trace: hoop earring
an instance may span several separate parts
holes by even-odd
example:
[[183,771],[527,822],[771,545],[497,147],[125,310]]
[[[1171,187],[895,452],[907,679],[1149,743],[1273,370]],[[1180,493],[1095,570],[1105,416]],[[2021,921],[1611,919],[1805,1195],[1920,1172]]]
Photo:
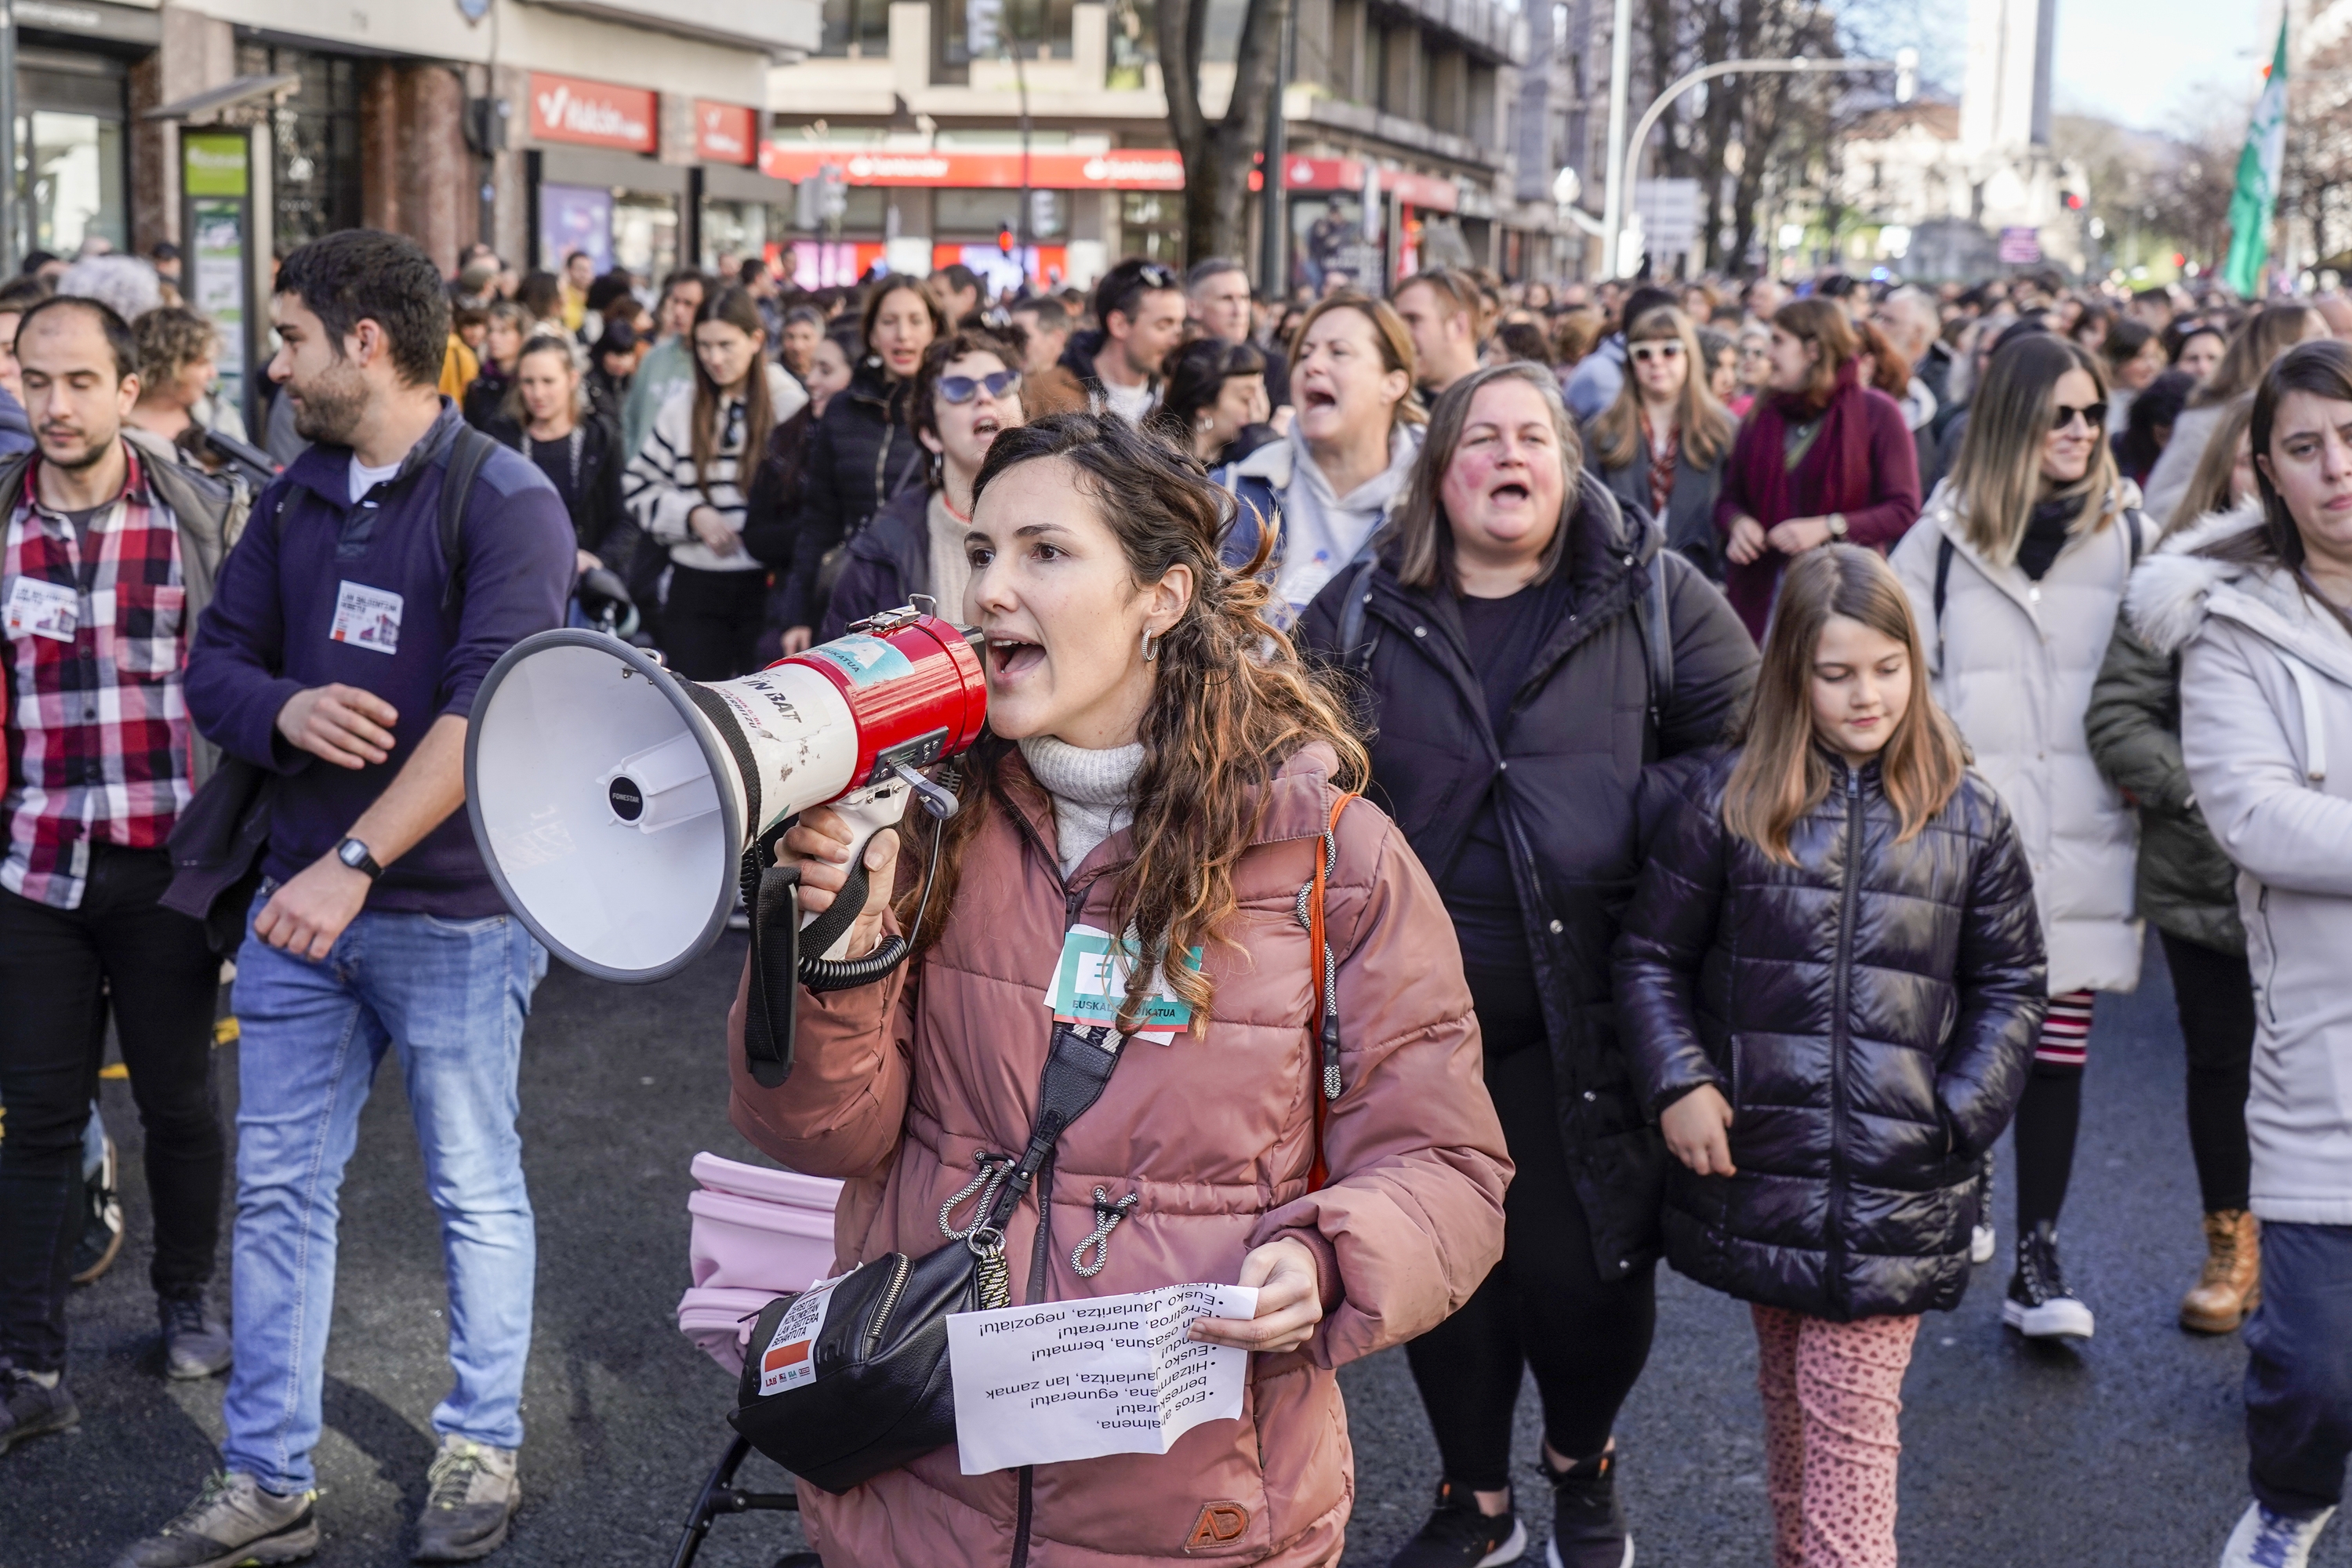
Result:
[[1147,628],[1142,636],[1141,646],[1141,656],[1144,662],[1154,662],[1158,656],[1157,635]]

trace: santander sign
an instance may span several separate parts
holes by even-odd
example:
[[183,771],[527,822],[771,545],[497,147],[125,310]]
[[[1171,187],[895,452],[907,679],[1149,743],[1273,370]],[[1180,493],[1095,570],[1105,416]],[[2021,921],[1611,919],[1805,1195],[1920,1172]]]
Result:
[[656,96],[653,91],[535,71],[530,76],[530,134],[535,141],[572,143],[652,153],[657,147]]

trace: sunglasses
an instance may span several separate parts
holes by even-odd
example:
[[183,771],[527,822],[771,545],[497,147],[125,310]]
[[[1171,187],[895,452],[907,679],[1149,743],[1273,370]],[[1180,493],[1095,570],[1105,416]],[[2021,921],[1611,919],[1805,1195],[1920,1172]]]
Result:
[[1164,289],[1179,287],[1178,280],[1172,270],[1158,264],[1147,264],[1139,268],[1137,275],[1145,287],[1151,289]]
[[1012,370],[1004,370],[981,377],[949,375],[940,377],[936,389],[940,397],[950,405],[970,403],[983,391],[992,399],[1002,399],[1020,384],[1021,373]]
[[2053,432],[2067,430],[2077,416],[2082,417],[2093,432],[2104,430],[2108,416],[2108,404],[2097,402],[2084,406],[2056,405],[2053,411]]
[[1647,363],[1653,360],[1668,361],[1679,359],[1683,352],[1683,346],[1679,342],[1667,341],[1633,345],[1628,352],[1635,363]]

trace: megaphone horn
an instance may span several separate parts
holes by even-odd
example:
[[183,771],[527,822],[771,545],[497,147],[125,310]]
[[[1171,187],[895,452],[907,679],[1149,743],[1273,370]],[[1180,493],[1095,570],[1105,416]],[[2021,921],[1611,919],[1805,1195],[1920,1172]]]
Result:
[[[567,963],[603,979],[646,984],[677,973],[714,943],[735,906],[747,850],[793,815],[832,802],[853,820],[855,868],[871,834],[898,819],[909,796],[921,794],[936,815],[953,810],[953,798],[915,770],[961,753],[979,737],[987,708],[978,636],[911,605],[862,624],[850,634],[734,680],[704,684],[678,679],[653,655],[601,632],[565,627],[523,639],[495,664],[477,695],[467,742],[467,811],[476,839],[501,896],[533,935]],[[846,943],[845,920],[820,947]]]

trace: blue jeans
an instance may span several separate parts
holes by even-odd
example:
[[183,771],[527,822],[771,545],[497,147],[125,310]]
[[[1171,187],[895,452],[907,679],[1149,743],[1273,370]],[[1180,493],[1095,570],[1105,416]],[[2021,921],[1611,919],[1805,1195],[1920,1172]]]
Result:
[[396,1049],[444,1243],[455,1387],[432,1413],[434,1430],[509,1449],[522,1442],[519,1406],[532,1320],[536,1239],[515,1124],[520,1042],[530,997],[548,956],[511,916],[451,921],[415,913],[362,912],[320,963],[289,955],[250,934],[257,899],[237,959],[235,1002],[241,1026],[237,1216],[233,1245],[236,1361],[225,1401],[225,1466],[282,1493],[315,1485],[311,1454],[320,1430],[324,1354],[333,1302],[340,1186],[375,1070],[388,1048]]
[[2266,1222],[2261,1229],[2262,1304],[2242,1331],[2249,1354],[2245,1385],[2252,1489],[2258,1500],[2276,1512],[2307,1517],[2341,1501],[2347,1458],[2352,1456],[2352,1226]]

